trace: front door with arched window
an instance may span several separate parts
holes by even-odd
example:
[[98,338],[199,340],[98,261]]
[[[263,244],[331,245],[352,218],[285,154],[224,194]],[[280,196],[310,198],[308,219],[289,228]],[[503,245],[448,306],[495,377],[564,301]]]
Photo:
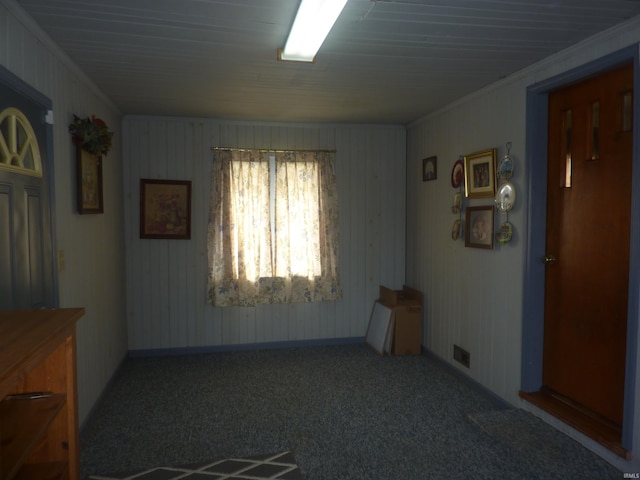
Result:
[[57,306],[54,271],[54,260],[49,180],[51,173],[47,138],[51,129],[47,122],[50,102],[3,68],[0,72],[0,309],[14,309],[52,307]]

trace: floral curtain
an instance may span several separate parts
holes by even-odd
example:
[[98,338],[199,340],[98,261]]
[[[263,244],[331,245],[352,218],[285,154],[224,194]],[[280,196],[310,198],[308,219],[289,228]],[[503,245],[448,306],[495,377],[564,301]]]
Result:
[[337,190],[332,152],[276,152],[275,219],[276,223],[275,234],[276,264],[275,277],[283,279],[285,293],[291,302],[303,302],[329,300],[335,300],[341,298],[338,269],[338,207]]
[[258,293],[257,279],[265,275],[271,275],[271,268],[269,162],[268,154],[257,151],[218,151],[212,165],[212,175],[208,237],[209,285],[209,302],[215,305],[247,305]]
[[217,306],[251,306],[261,303],[281,303],[337,300],[342,296],[338,271],[338,209],[336,183],[332,152],[276,152],[275,165],[269,166],[269,153],[261,151],[222,151],[217,152],[213,162],[208,235],[209,276],[208,281],[208,302]]

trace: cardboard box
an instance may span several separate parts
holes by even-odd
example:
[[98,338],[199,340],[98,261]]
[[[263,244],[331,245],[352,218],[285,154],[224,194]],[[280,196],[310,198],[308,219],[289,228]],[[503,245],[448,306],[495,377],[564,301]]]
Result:
[[393,290],[381,285],[380,288],[380,302],[392,308],[398,306],[413,306],[417,305],[422,306],[422,293],[419,291],[403,284],[403,290]]
[[417,355],[421,353],[421,342],[422,310],[423,296],[421,292],[408,286],[404,285],[402,290],[393,290],[380,285],[380,302],[386,306],[392,309],[392,319],[393,325],[390,332],[391,337],[388,342],[391,347],[391,353],[395,355]]

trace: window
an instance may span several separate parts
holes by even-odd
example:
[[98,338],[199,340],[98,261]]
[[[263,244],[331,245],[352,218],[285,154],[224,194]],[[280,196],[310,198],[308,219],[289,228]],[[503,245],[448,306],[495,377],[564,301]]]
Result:
[[299,151],[271,152],[256,150],[218,150],[213,161],[208,236],[208,259],[209,263],[208,302],[217,306],[252,306],[258,303],[280,303],[336,300],[341,298],[338,270],[338,214],[336,185],[332,153]]

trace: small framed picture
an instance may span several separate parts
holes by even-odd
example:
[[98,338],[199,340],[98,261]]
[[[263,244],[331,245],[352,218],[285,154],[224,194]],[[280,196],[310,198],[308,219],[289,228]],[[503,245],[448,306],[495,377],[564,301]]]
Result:
[[429,181],[437,179],[437,156],[432,156],[423,159],[422,164],[423,177],[423,181]]
[[469,198],[477,198],[494,197],[495,193],[495,168],[496,148],[468,155],[464,157],[465,188],[465,196]]
[[493,231],[494,217],[494,210],[493,206],[479,206],[475,207],[466,207],[466,214],[465,237],[465,246],[469,247],[489,249],[493,249],[493,241],[494,235]]
[[102,157],[97,155],[92,154],[78,146],[76,148],[77,160],[76,171],[77,193],[77,203],[78,213],[83,214],[99,214],[103,213],[103,188],[102,165]]
[[141,179],[140,184],[140,238],[159,239],[190,239],[191,209],[191,181]]

